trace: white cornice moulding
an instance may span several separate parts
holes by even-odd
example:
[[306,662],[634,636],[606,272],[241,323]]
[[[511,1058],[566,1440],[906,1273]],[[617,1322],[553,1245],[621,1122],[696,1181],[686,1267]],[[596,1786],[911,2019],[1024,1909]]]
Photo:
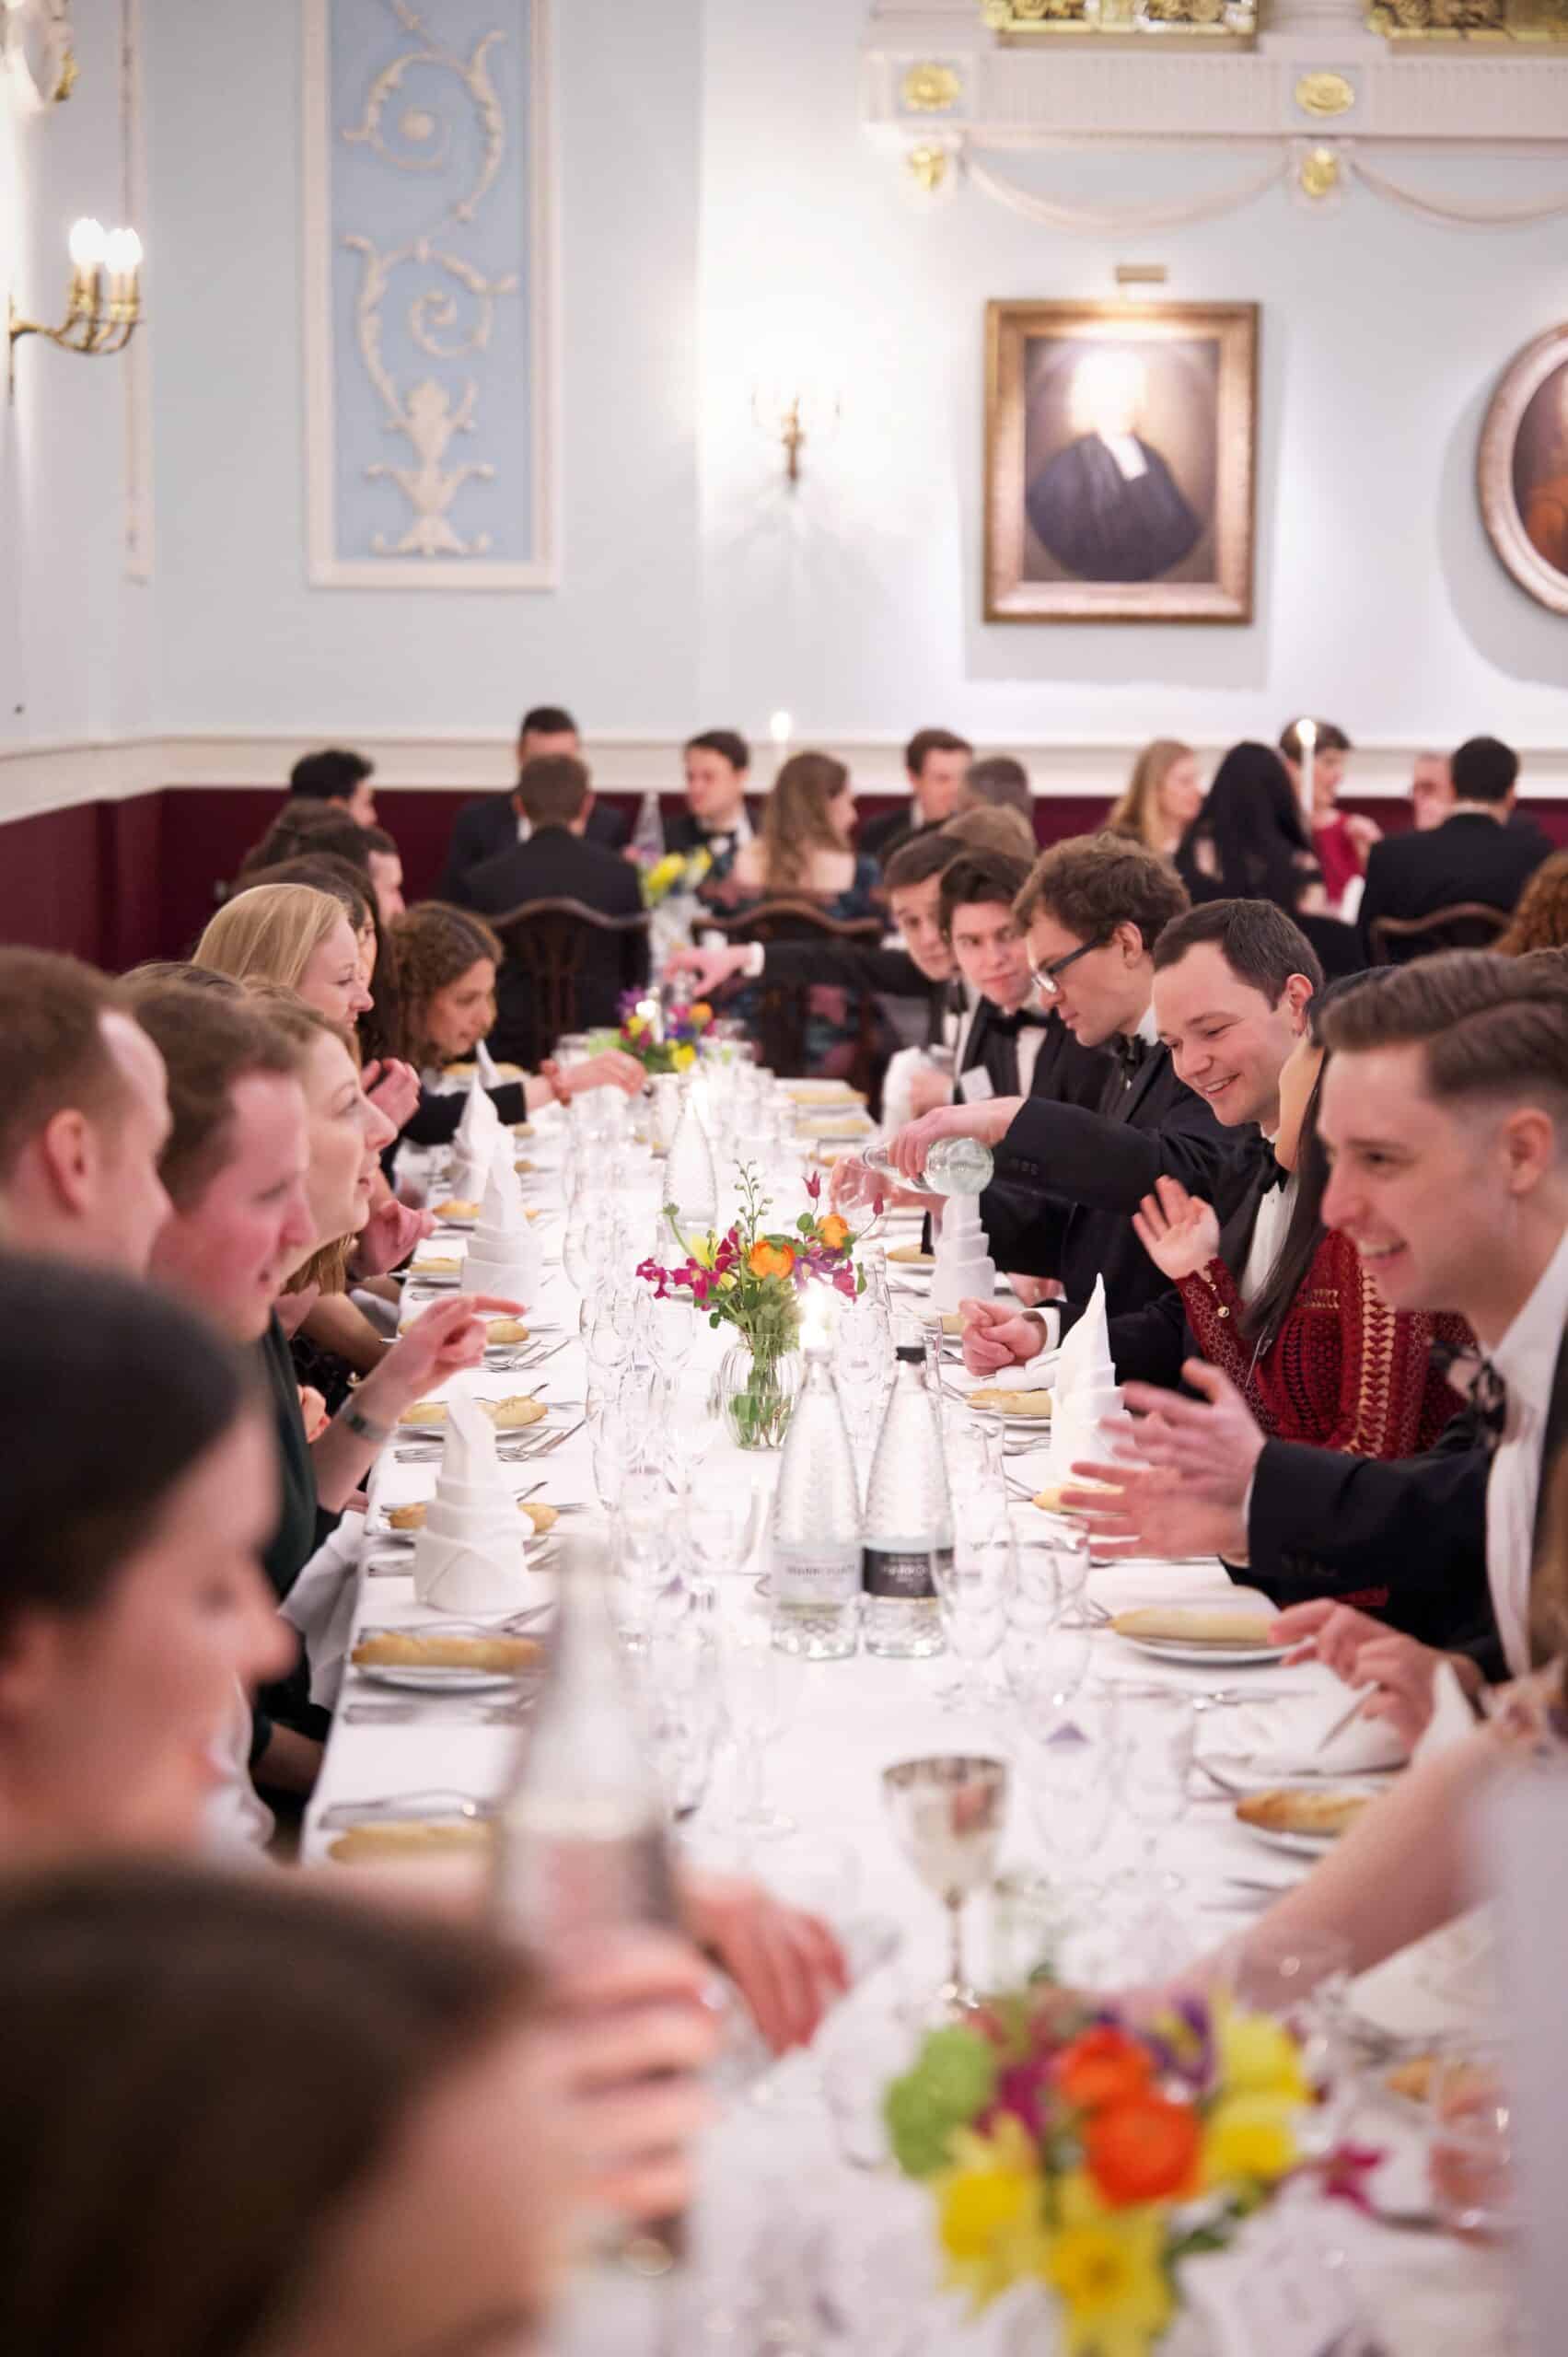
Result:
[[[210,734],[0,748],[0,823],[99,800],[120,800],[161,789],[243,788],[283,791],[292,764],[304,753],[331,742],[350,743],[374,761],[378,787],[468,795],[506,790],[514,777],[511,738],[459,733],[375,737],[349,728],[287,736]],[[1113,796],[1121,791],[1142,739],[979,739],[980,753],[1010,752],[1026,763],[1038,799]],[[598,788],[608,793],[679,792],[682,738],[609,731],[586,740],[585,752]],[[850,732],[800,739],[844,760],[859,792],[867,795],[904,793],[901,737]],[[1365,741],[1353,754],[1348,791],[1356,798],[1404,799],[1415,756],[1428,741]],[[1568,746],[1521,748],[1523,799],[1568,799]],[[754,781],[763,790],[773,773],[772,748],[757,747]],[[1211,773],[1225,747],[1199,741],[1200,761]]]

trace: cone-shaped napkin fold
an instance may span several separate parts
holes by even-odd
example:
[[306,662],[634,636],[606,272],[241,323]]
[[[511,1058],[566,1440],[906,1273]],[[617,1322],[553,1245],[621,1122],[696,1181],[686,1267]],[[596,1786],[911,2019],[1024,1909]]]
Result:
[[483,1088],[493,1087],[501,1084],[500,1072],[484,1041],[481,1039],[475,1047],[476,1079]]
[[1112,1443],[1098,1428],[1108,1419],[1129,1422],[1110,1356],[1103,1278],[1097,1276],[1094,1291],[1084,1315],[1067,1333],[1057,1358],[1052,1387],[1050,1468],[1052,1480],[1066,1479],[1073,1461],[1105,1457]]
[[483,1189],[479,1219],[472,1233],[460,1280],[461,1290],[469,1294],[486,1293],[515,1300],[528,1307],[539,1293],[542,1273],[542,1251],[526,1213],[513,1160],[511,1139],[504,1136],[494,1153]]
[[454,1198],[473,1201],[482,1195],[495,1148],[510,1143],[494,1102],[484,1087],[482,1076],[477,1071],[468,1088],[465,1103],[455,1137],[449,1179]]
[[417,1601],[456,1613],[509,1609],[525,1599],[528,1586],[525,1562],[526,1522],[502,1473],[493,1423],[472,1399],[455,1394],[449,1399],[447,1434],[436,1493],[415,1541],[412,1582]]

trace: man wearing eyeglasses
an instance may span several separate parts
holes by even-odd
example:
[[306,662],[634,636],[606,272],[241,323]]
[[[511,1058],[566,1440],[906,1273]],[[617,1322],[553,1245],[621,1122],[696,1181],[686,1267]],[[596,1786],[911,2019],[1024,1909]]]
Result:
[[[1141,1307],[1165,1291],[1165,1281],[1138,1243],[1130,1217],[1161,1175],[1170,1175],[1225,1213],[1248,1174],[1209,1107],[1178,1079],[1152,1016],[1154,948],[1163,929],[1189,905],[1183,888],[1162,859],[1126,839],[1103,834],[1059,842],[1038,860],[1015,906],[1027,935],[1032,979],[1042,1004],[1056,1012],[1081,1047],[1110,1051],[1110,1072],[1097,1110],[1037,1096],[998,1096],[980,1104],[945,1107],[907,1126],[891,1140],[891,1159],[901,1174],[915,1179],[937,1138],[962,1134],[979,1138],[997,1153],[995,1182],[983,1201],[990,1250],[999,1266],[1060,1280],[1069,1305],[1083,1304],[1101,1273],[1111,1315]],[[1059,1339],[1058,1318],[1048,1311],[1048,1345]]]

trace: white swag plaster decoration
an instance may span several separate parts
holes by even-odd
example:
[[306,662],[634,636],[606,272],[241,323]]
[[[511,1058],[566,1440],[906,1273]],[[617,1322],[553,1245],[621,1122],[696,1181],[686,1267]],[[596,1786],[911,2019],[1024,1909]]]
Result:
[[[472,302],[468,326],[459,327],[463,307],[452,287],[428,283],[409,303],[406,324],[416,345],[435,360],[456,360],[489,348],[496,299],[518,292],[517,273],[489,279],[461,256],[435,242],[444,226],[473,223],[501,168],[507,146],[506,122],[488,67],[489,51],[506,37],[499,27],[483,34],[467,59],[432,39],[409,0],[389,0],[389,6],[415,45],[396,56],[371,83],[359,123],[341,130],[345,143],[366,145],[392,168],[407,173],[436,173],[447,167],[452,153],[450,129],[424,108],[407,106],[396,122],[397,135],[429,153],[400,154],[388,145],[386,117],[412,67],[430,66],[453,76],[473,106],[483,142],[480,168],[471,186],[452,201],[424,235],[386,252],[366,236],[345,235],[343,245],[363,258],[354,324],[361,358],[386,412],[386,430],[407,437],[414,463],[376,462],[366,469],[367,480],[393,482],[410,504],[412,522],[400,539],[377,532],[370,545],[377,556],[472,558],[488,553],[493,539],[484,531],[464,540],[450,519],[458,491],[471,481],[493,482],[497,470],[492,462],[444,465],[449,445],[459,433],[472,433],[479,397],[478,380],[470,375],[455,402],[450,386],[430,374],[401,390],[384,361],[381,318],[392,279],[405,266],[444,272]],[[454,341],[443,342],[441,333],[457,330]]]

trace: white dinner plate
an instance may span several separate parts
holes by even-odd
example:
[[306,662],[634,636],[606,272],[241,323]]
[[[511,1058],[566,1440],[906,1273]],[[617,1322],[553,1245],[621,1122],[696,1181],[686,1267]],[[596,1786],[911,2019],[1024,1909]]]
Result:
[[438,1666],[357,1665],[353,1665],[359,1678],[389,1687],[437,1693],[494,1690],[515,1687],[520,1680],[522,1673]]
[[1232,1646],[1201,1645],[1183,1641],[1130,1636],[1115,1631],[1122,1643],[1152,1658],[1187,1666],[1229,1668],[1279,1663],[1292,1648],[1285,1646]]
[[1235,1821],[1247,1832],[1266,1845],[1297,1857],[1317,1860],[1326,1855],[1342,1837],[1337,1835],[1317,1836],[1259,1826],[1238,1818]]

